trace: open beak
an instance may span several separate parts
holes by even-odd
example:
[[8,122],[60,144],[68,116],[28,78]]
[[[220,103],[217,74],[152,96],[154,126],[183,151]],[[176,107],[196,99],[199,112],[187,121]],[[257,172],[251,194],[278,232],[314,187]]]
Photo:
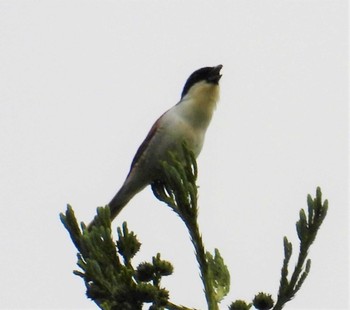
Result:
[[221,64],[217,66],[212,68],[212,70],[210,76],[208,78],[208,82],[209,82],[213,83],[218,84],[219,81],[222,76],[220,73],[221,69],[222,69],[223,65],[221,65]]

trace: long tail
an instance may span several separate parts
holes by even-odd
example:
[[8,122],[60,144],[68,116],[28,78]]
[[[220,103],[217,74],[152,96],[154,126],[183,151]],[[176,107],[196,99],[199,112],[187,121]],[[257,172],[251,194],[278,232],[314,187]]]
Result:
[[[126,181],[117,193],[113,198],[108,205],[110,209],[111,221],[116,217],[132,198],[144,188],[147,184],[143,185],[137,184],[133,184],[132,182],[128,182],[128,180],[126,180]],[[95,220],[94,220],[89,224],[88,229],[90,230],[95,224]]]
[[127,204],[141,189],[139,190],[135,190],[131,191],[128,187],[127,185],[123,185],[122,187],[113,198],[108,205],[110,209],[111,220],[112,222],[115,218]]

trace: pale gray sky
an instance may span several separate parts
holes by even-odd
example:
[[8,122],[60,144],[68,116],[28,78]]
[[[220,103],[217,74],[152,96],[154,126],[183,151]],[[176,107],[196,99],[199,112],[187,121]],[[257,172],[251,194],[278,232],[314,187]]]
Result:
[[[348,1],[286,1],[282,0],[200,1],[2,1],[0,5],[0,206],[1,235],[0,244],[0,309],[96,309],[95,305],[84,297],[85,288],[81,279],[71,274],[76,262],[75,250],[57,215],[66,210],[66,203],[71,203],[79,220],[90,222],[97,206],[107,203],[119,188],[127,174],[133,155],[156,118],[178,101],[184,83],[190,73],[201,67],[224,64],[220,100],[199,159],[199,187],[200,223],[207,250],[219,248],[231,272],[231,292],[222,304],[222,310],[234,299],[250,299],[261,290],[276,295],[283,256],[282,238],[286,234],[298,250],[295,226],[300,208],[306,207],[306,195],[320,186],[330,203],[329,214],[310,253],[312,261],[311,273],[303,288],[286,309],[346,309],[348,304],[348,110],[347,101]],[[175,274],[162,283],[168,288],[174,303],[205,309],[205,303],[197,266],[185,227],[169,209],[153,197],[148,187],[130,202],[114,223],[115,227],[126,219],[143,244],[136,261],[150,260],[158,251],[175,265]]]

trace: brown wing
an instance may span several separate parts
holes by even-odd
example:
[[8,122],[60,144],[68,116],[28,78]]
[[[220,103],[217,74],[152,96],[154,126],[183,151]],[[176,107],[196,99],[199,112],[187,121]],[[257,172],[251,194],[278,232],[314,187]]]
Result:
[[149,145],[149,143],[151,140],[155,135],[159,129],[159,126],[160,120],[162,117],[166,112],[164,114],[159,117],[155,123],[154,123],[145,139],[139,147],[134,157],[131,165],[130,170],[128,175],[130,174],[134,167],[137,163]]

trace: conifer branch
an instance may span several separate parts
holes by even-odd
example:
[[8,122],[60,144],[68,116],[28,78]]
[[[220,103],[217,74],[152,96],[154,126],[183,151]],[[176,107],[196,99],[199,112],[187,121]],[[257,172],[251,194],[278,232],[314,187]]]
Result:
[[328,206],[328,202],[326,199],[323,203],[321,189],[318,187],[316,191],[316,196],[313,200],[310,194],[307,198],[308,212],[306,215],[305,210],[301,209],[299,213],[299,219],[296,224],[297,235],[300,241],[299,253],[296,265],[290,278],[288,278],[289,270],[289,263],[293,252],[292,245],[285,236],[283,240],[284,250],[284,258],[281,273],[280,285],[276,303],[272,299],[271,295],[264,293],[260,293],[256,295],[251,304],[241,300],[236,301],[230,305],[229,310],[249,310],[253,305],[256,309],[263,310],[267,310],[273,308],[273,310],[281,310],[287,302],[291,300],[301,288],[310,271],[311,265],[311,260],[307,258],[310,247],[314,241],[322,223],[327,214]]
[[299,213],[299,219],[296,224],[296,229],[300,242],[298,259],[292,275],[290,279],[288,279],[288,266],[290,258],[292,254],[292,244],[288,241],[287,237],[284,237],[284,243],[285,257],[281,272],[281,278],[277,301],[273,309],[274,310],[278,310],[282,309],[286,302],[290,301],[300,289],[310,271],[311,265],[311,260],[307,258],[309,249],[316,238],[317,233],[327,214],[328,208],[328,202],[326,199],[323,203],[321,190],[318,186],[316,190],[316,196],[313,200],[310,194],[307,198],[308,212],[306,216],[305,210],[301,209]]
[[131,261],[139,250],[141,245],[134,233],[129,231],[126,223],[123,223],[122,228],[118,228],[118,241],[114,243],[111,232],[110,212],[108,206],[104,208],[98,208],[98,213],[95,219],[95,224],[90,231],[83,222],[80,229],[72,209],[69,205],[65,214],[60,214],[61,221],[68,231],[74,244],[79,252],[77,265],[82,269],[73,273],[83,278],[87,289],[86,294],[103,310],[142,310],[143,303],[151,303],[150,309],[192,310],[185,307],[175,305],[169,301],[168,291],[161,287],[161,278],[172,274],[173,268],[169,262],[162,260],[159,253],[153,257],[152,262],[144,262],[134,268]]
[[[103,310],[142,310],[143,304],[150,304],[149,310],[196,310],[187,307],[174,304],[169,299],[169,292],[161,286],[162,277],[171,275],[173,271],[171,263],[161,259],[160,254],[155,255],[150,262],[143,262],[134,267],[133,259],[142,246],[134,233],[129,230],[126,223],[117,229],[118,239],[115,243],[112,238],[109,206],[97,209],[97,215],[94,220],[95,225],[89,231],[84,223],[78,224],[72,208],[68,205],[65,214],[60,214],[61,221],[69,233],[73,243],[78,251],[78,259],[77,264],[80,270],[75,270],[74,274],[82,278],[86,286],[86,294]],[[230,285],[230,276],[227,268],[218,250],[212,254],[206,251],[198,225],[197,187],[196,183],[197,175],[197,167],[194,155],[183,145],[183,159],[171,154],[171,161],[162,163],[164,175],[162,179],[152,184],[152,189],[156,197],[167,204],[180,218],[186,225],[194,248],[200,271],[209,310],[219,310],[219,304],[229,291]],[[300,243],[297,262],[289,278],[289,265],[293,250],[292,245],[285,236],[283,240],[284,250],[284,258],[281,270],[280,286],[275,304],[270,294],[258,293],[250,303],[238,299],[229,306],[229,310],[248,310],[253,307],[259,310],[281,310],[296,294],[300,290],[310,271],[311,261],[308,257],[308,253],[327,214],[328,206],[328,200],[322,201],[321,189],[317,187],[315,199],[308,195],[307,200],[308,207],[306,212],[302,209],[299,213],[299,219],[295,225]]]
[[198,225],[197,188],[196,182],[197,176],[197,164],[193,153],[183,144],[183,151],[184,159],[175,158],[175,155],[171,154],[172,162],[162,162],[164,174],[163,180],[152,184],[152,189],[156,197],[167,204],[174,212],[178,214],[187,227],[195,252],[201,275],[201,277],[204,287],[204,291],[209,310],[219,310],[218,303],[228,294],[230,285],[230,276],[227,268],[218,250],[216,248],[214,258],[210,253],[205,251],[205,249]]

